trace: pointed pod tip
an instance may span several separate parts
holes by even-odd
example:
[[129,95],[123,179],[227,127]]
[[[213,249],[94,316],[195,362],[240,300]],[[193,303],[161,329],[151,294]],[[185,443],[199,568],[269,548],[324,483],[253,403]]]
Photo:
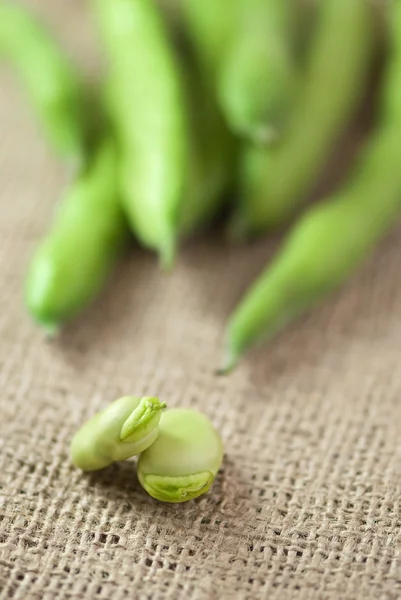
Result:
[[41,328],[45,338],[47,341],[51,341],[55,339],[59,334],[61,330],[61,328],[59,324],[44,322],[39,322],[39,324]]
[[229,374],[234,370],[237,365],[238,361],[238,357],[232,353],[228,351],[221,367],[216,370],[215,371],[216,376],[225,376]]
[[173,235],[169,235],[164,238],[159,247],[159,258],[161,270],[165,273],[170,273],[173,269],[177,252],[177,241]]

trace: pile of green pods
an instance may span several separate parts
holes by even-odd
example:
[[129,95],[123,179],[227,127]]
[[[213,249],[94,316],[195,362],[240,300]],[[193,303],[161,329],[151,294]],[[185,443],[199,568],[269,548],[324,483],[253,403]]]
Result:
[[[341,286],[361,264],[399,216],[401,202],[401,2],[396,0],[380,3],[363,0],[90,0],[90,8],[107,69],[94,90],[36,17],[11,0],[0,3],[0,58],[13,64],[49,144],[74,174],[46,235],[32,258],[25,286],[26,305],[34,320],[52,335],[87,307],[101,291],[132,236],[145,248],[157,254],[162,271],[172,271],[182,241],[212,223],[221,214],[227,218],[225,238],[236,244],[288,227],[282,246],[227,319],[223,373],[230,371],[251,347],[266,341]],[[362,105],[376,64],[381,67],[376,121],[337,189],[314,206],[306,204],[334,148]],[[148,460],[143,459],[141,481],[147,481]]]

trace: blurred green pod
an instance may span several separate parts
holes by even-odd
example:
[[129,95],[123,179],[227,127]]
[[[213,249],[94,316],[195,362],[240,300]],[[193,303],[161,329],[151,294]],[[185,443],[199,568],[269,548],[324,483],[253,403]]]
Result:
[[120,182],[122,202],[133,232],[144,246],[158,252],[162,264],[166,269],[172,265],[176,249],[176,233],[187,165],[188,135],[184,95],[179,67],[166,24],[157,6],[149,0],[93,0],[94,12],[98,22],[108,64],[107,102],[110,116],[117,134],[120,148]]
[[119,202],[117,168],[117,156],[114,142],[106,137],[94,152],[87,165],[70,184],[57,208],[55,217],[49,232],[36,251],[29,267],[25,289],[25,300],[30,314],[48,333],[54,333],[67,321],[76,316],[95,299],[105,283],[127,242],[129,235],[127,224]]
[[232,236],[240,238],[281,227],[294,215],[308,196],[329,157],[334,144],[339,138],[362,100],[368,79],[374,46],[373,13],[369,2],[365,0],[327,0],[319,4],[315,31],[309,50],[309,61],[299,98],[289,119],[285,133],[279,144],[268,148],[248,145],[242,159],[242,191],[237,212],[231,225]]
[[47,140],[51,146],[60,156],[74,165],[80,165],[85,159],[86,127],[85,119],[86,101],[83,83],[71,62],[36,18],[25,9],[13,2],[1,1],[0,6],[0,56],[8,60],[15,68],[37,117],[45,131]]
[[290,107],[296,98],[298,75],[298,67],[295,54],[296,31],[295,20],[297,15],[293,5],[293,0],[236,0],[235,22],[229,40],[228,47],[222,59],[218,82],[218,93],[224,114],[232,130],[240,135],[257,143],[265,143],[277,138],[286,120]]
[[381,110],[376,127],[357,157],[354,165],[347,179],[332,196],[309,210],[294,226],[277,255],[244,296],[229,319],[226,330],[226,352],[222,373],[231,370],[249,349],[269,340],[286,326],[327,297],[335,289],[342,285],[363,262],[380,240],[397,220],[401,212],[401,162],[400,158],[401,116],[401,2],[392,2],[388,8],[388,26],[390,45],[388,60],[383,81]]

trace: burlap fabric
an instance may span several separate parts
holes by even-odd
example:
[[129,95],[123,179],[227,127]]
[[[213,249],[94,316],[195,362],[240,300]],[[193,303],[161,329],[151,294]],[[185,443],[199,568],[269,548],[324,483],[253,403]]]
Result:
[[[236,299],[273,252],[275,241],[264,241],[245,249],[225,249],[217,238],[193,241],[183,250],[172,276],[161,276],[154,257],[137,250],[126,259],[101,298],[55,342],[49,344],[27,316],[22,303],[22,284],[29,256],[49,224],[55,202],[68,179],[66,173],[49,152],[10,71],[3,67],[0,76],[0,195],[2,211],[0,237],[0,401],[1,405],[0,506],[0,597],[23,600],[78,599],[272,599],[389,600],[401,597],[400,426],[401,246],[399,230],[391,233],[349,285],[323,306],[285,332],[265,350],[253,353],[230,378],[216,378],[212,371],[219,363],[223,324]],[[222,434],[226,451],[224,465],[211,492],[199,500],[178,506],[156,503],[138,486],[132,462],[116,465],[94,476],[85,476],[71,466],[68,454],[70,438],[85,419],[115,398],[124,394],[158,394],[171,405],[190,406],[206,411]],[[89,73],[96,63],[92,31],[80,0],[36,0],[34,4]]]

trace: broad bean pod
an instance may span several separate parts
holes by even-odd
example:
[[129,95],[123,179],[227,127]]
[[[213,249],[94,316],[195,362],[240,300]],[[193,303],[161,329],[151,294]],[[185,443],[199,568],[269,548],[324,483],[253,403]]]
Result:
[[263,232],[272,228],[280,227],[294,215],[308,196],[331,153],[333,146],[347,126],[360,103],[368,80],[374,44],[373,22],[371,4],[365,0],[326,0],[319,4],[315,33],[309,49],[309,63],[300,94],[286,128],[285,134],[278,145],[266,148],[249,145],[244,151],[241,180],[242,192],[240,205],[231,225],[231,236],[240,238]]
[[222,62],[226,53],[236,18],[237,0],[221,0],[217,2],[213,0],[181,0],[182,20],[189,34],[204,75],[213,90],[215,89]]
[[110,116],[117,133],[120,149],[120,183],[123,206],[133,231],[144,246],[157,251],[164,267],[170,267],[175,253],[177,226],[185,181],[188,147],[188,127],[184,104],[184,92],[176,57],[163,18],[151,0],[93,0],[94,13],[97,19],[108,62],[107,102]]
[[5,57],[15,67],[39,121],[43,127],[49,144],[61,157],[74,165],[80,165],[85,159],[85,151],[87,128],[85,123],[86,107],[86,98],[83,84],[71,61],[63,54],[58,45],[34,16],[25,9],[12,2],[2,1],[0,5],[0,57]]
[[26,283],[25,298],[28,309],[35,320],[49,333],[54,333],[68,320],[76,316],[89,304],[94,300],[105,283],[127,241],[129,233],[127,224],[119,202],[117,168],[117,156],[114,141],[105,137],[85,167],[70,185],[60,203],[51,230],[37,250],[30,265]]
[[179,213],[179,224],[178,233],[180,238],[185,238],[206,226],[217,214],[227,199],[227,193],[234,181],[234,167],[236,163],[237,149],[237,142],[231,134],[225,124],[217,102],[187,49],[183,47],[181,55],[182,78],[184,84],[187,114],[190,128],[190,146],[186,181]]
[[226,334],[226,356],[223,372],[232,369],[243,354],[253,346],[269,339],[300,315],[327,297],[330,292],[343,284],[373,249],[395,221],[401,211],[401,97],[399,91],[401,87],[401,2],[392,2],[389,8],[389,26],[391,45],[387,71],[383,84],[382,110],[375,129],[365,147],[360,151],[353,169],[347,180],[333,196],[307,212],[290,233],[278,255],[246,294],[229,319]]
[[218,93],[225,116],[233,131],[246,138],[263,143],[276,138],[283,125],[296,92],[298,75],[295,54],[295,22],[296,12],[293,6],[293,0],[237,0],[234,23],[228,43],[228,47],[222,58],[218,84]]

